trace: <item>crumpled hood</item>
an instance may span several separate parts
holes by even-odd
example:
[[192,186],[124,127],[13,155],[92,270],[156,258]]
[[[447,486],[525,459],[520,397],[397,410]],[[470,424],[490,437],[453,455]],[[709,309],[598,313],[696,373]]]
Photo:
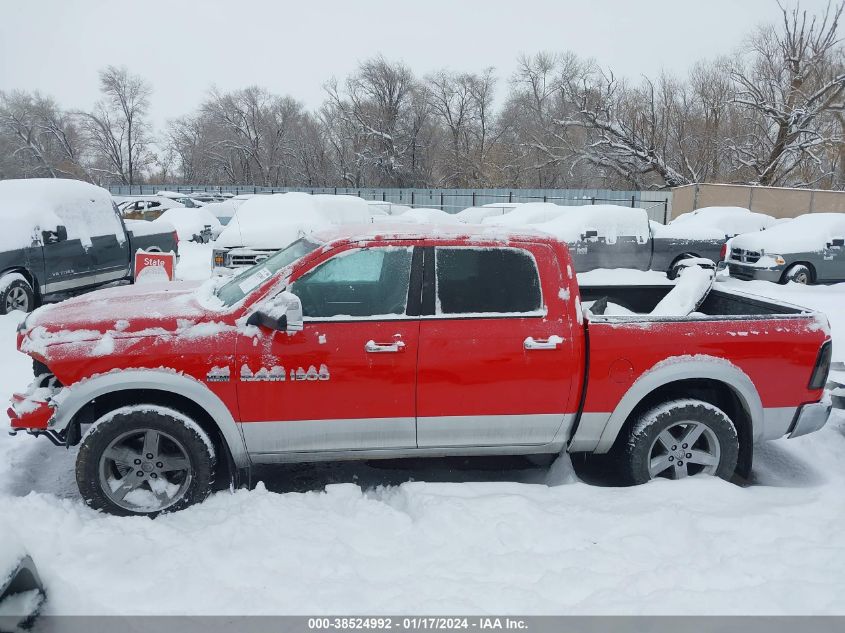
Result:
[[218,314],[201,303],[198,290],[202,282],[166,282],[124,286],[99,290],[55,304],[48,304],[31,313],[21,326],[21,339],[29,339],[33,346],[40,342],[38,346],[98,339],[108,333],[123,336],[141,336],[165,331],[169,332],[215,318]]

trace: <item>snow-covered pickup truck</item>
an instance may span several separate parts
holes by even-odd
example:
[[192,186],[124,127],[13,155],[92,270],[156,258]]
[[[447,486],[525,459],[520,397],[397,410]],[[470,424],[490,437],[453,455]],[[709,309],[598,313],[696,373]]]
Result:
[[0,180],[0,315],[15,310],[30,311],[39,303],[78,293],[104,284],[133,279],[134,253],[139,249],[166,252],[178,250],[178,240],[174,227],[168,224],[122,219],[108,191],[85,182],[65,179]]
[[315,231],[234,278],[216,278],[202,284],[178,283],[107,289],[35,311],[20,325],[18,348],[33,358],[36,378],[27,392],[14,395],[9,413],[12,430],[45,435],[57,445],[80,445],[75,474],[82,495],[91,506],[118,514],[147,514],[180,509],[205,498],[212,489],[247,481],[252,465],[276,462],[492,454],[610,453],[631,483],[709,473],[726,478],[749,475],[754,441],[807,434],[825,425],[831,406],[821,400],[829,369],[831,345],[826,318],[803,309],[714,288],[703,268],[684,272],[676,286],[578,287],[567,245],[546,234],[511,232],[480,226],[371,225]]

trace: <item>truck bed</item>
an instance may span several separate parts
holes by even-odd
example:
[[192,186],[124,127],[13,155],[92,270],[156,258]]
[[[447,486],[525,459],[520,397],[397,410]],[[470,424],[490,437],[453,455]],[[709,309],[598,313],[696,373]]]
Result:
[[[705,317],[757,317],[762,316],[811,314],[811,311],[799,307],[738,292],[720,289],[717,281],[705,300],[694,314],[687,317],[672,317],[667,320],[681,320]],[[610,285],[606,286],[580,286],[582,302],[594,301],[607,296],[608,301],[626,308],[638,314],[624,318],[628,320],[646,317],[674,286],[670,285]],[[596,316],[598,320],[621,318],[609,316]],[[659,317],[661,321],[668,317]]]

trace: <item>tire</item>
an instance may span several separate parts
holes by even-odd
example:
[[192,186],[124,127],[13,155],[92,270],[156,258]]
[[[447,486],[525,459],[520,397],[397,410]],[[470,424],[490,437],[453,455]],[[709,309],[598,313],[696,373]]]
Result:
[[[7,314],[14,310],[20,310],[27,314],[35,308],[35,295],[33,289],[27,281],[20,278],[16,278],[5,286],[0,293],[0,314]],[[0,287],[3,287],[3,279],[0,277]]]
[[682,267],[680,264],[683,260],[692,258],[694,256],[690,254],[685,254],[675,259],[670,266],[667,272],[667,278],[670,280],[674,280],[677,278],[680,271]]
[[801,264],[794,264],[785,271],[781,279],[781,283],[785,284],[791,281],[797,283],[804,285],[810,285],[813,281],[813,277],[812,270],[807,265]]
[[[721,410],[713,405],[699,400],[683,399],[664,403],[649,410],[640,416],[633,426],[622,451],[620,469],[626,481],[632,484],[642,484],[658,477],[676,479],[697,474],[708,474],[729,480],[733,475],[738,462],[739,444],[736,429],[729,417]],[[688,433],[695,433],[692,443],[683,441],[690,437]]]
[[204,500],[210,493],[214,479],[215,459],[213,446],[206,433],[194,422],[182,413],[164,407],[149,405],[136,405],[121,408],[108,413],[95,422],[82,439],[76,463],[76,479],[82,497],[90,507],[120,516],[140,515],[153,517],[162,512],[174,512]]

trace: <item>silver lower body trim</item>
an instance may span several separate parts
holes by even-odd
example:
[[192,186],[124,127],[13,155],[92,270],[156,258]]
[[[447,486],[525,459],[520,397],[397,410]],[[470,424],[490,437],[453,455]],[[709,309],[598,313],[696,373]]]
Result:
[[266,453],[250,453],[250,460],[255,464],[364,460],[413,458],[430,458],[456,456],[523,455],[560,453],[564,446],[561,441],[542,445],[513,445],[473,447],[468,446],[391,449],[298,452]]
[[249,422],[241,423],[241,429],[248,451],[252,454],[351,450],[416,448],[416,426],[414,417],[382,418]]
[[441,447],[516,445],[533,445],[546,444],[552,441],[563,426],[567,437],[573,420],[574,414],[534,414],[532,415],[490,415],[421,417],[417,418],[417,444],[420,448]]

